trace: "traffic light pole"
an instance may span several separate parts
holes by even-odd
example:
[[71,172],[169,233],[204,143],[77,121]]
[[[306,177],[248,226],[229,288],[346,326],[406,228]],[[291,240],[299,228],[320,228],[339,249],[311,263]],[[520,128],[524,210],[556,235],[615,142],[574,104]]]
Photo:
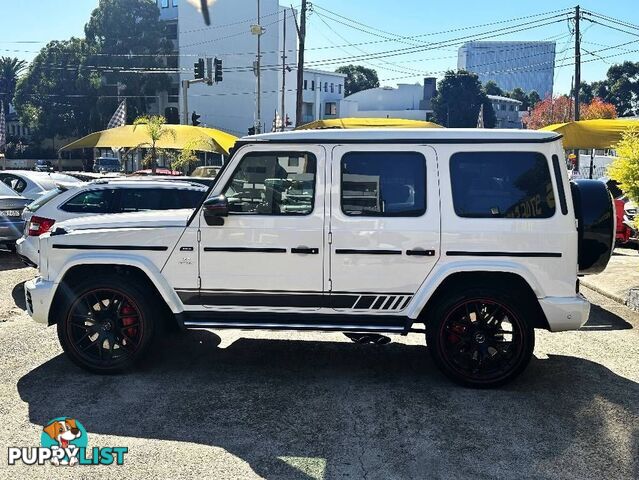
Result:
[[191,84],[203,83],[207,83],[209,79],[203,78],[202,79],[186,80],[182,80],[183,109],[183,125],[189,125],[189,119],[188,96],[188,90]]

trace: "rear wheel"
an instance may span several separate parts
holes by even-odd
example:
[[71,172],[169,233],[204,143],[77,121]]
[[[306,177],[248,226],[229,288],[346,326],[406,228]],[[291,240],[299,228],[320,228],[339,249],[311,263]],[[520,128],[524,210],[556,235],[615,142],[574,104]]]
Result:
[[147,350],[154,335],[154,325],[157,315],[148,298],[147,292],[135,285],[115,276],[92,280],[88,280],[74,287],[62,311],[62,317],[57,323],[58,337],[64,350],[73,362],[85,369],[98,373],[116,373],[131,367]]
[[459,295],[443,299],[435,308],[433,313],[426,322],[427,338],[429,350],[436,364],[451,379],[466,386],[482,388],[495,387],[509,382],[523,371],[529,362],[534,348],[534,331],[529,317],[532,312],[512,301],[510,297],[500,292],[487,289],[469,289]]

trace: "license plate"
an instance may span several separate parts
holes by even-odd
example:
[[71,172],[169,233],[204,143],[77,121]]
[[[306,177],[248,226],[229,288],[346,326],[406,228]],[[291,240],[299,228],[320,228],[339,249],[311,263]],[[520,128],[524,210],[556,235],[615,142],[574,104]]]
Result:
[[19,210],[0,210],[0,215],[8,217],[20,217],[22,212]]

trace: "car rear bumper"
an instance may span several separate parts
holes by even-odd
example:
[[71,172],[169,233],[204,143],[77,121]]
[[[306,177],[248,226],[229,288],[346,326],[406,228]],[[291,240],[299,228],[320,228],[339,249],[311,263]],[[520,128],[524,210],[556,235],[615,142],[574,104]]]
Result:
[[22,236],[16,243],[16,250],[20,257],[23,262],[30,266],[37,266],[39,261],[39,238],[34,236],[28,237]]
[[539,303],[546,317],[551,331],[556,332],[560,331],[575,330],[581,327],[588,319],[590,311],[590,304],[581,294],[574,297],[547,297],[539,299]]
[[24,227],[24,222],[21,218],[20,220],[4,222],[0,223],[0,243],[14,242],[18,239],[23,235]]
[[48,324],[48,317],[55,286],[53,282],[44,280],[40,276],[34,279],[26,282],[24,287],[27,310],[29,314],[36,322],[41,323]]

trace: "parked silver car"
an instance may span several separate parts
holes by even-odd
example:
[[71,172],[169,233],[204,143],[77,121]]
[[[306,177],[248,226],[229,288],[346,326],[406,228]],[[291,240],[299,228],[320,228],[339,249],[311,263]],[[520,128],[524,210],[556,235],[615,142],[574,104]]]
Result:
[[0,244],[7,245],[10,249],[15,245],[15,241],[22,236],[24,228],[24,222],[21,216],[23,209],[30,201],[17,193],[4,184],[0,182]]

